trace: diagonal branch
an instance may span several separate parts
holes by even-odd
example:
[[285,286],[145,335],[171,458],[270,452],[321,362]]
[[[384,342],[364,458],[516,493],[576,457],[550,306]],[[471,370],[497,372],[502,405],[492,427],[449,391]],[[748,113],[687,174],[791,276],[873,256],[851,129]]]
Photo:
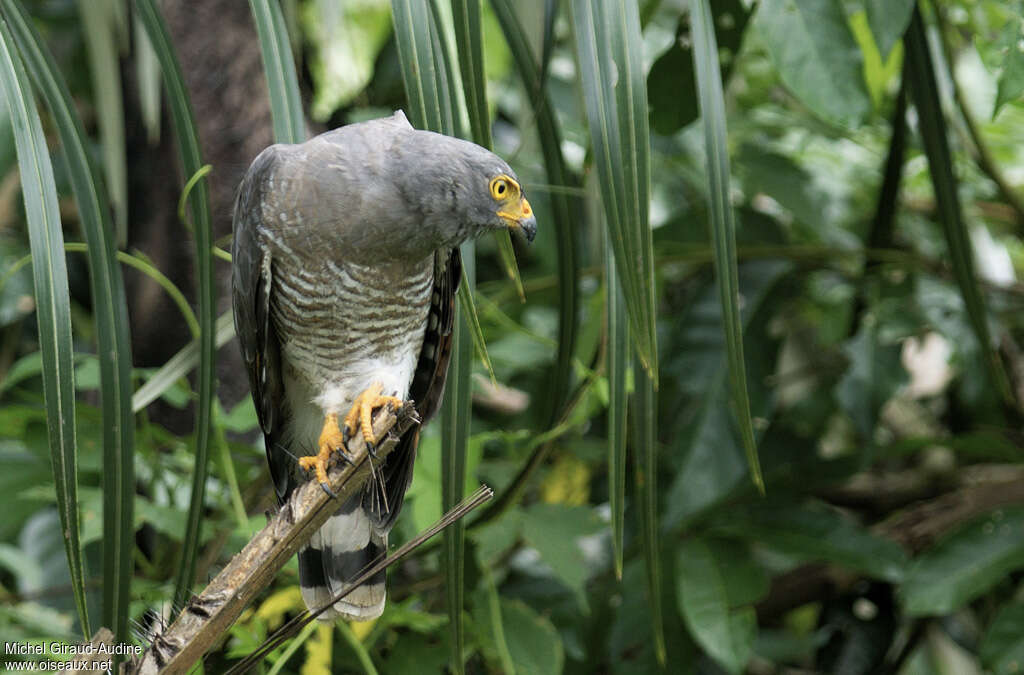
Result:
[[[357,434],[349,442],[350,464],[332,467],[328,473],[328,485],[338,496],[338,501],[332,498],[313,480],[301,485],[268,523],[198,596],[194,596],[167,630],[155,638],[137,662],[129,667],[128,672],[143,674],[160,673],[185,673],[215,643],[259,592],[270,584],[276,573],[310,538],[331,515],[335,506],[362,488],[371,477],[371,467],[362,434]],[[373,427],[376,436],[387,435],[376,448],[377,461],[383,460],[396,446],[401,435],[419,421],[413,405],[408,402],[395,412],[385,406],[374,416]]]

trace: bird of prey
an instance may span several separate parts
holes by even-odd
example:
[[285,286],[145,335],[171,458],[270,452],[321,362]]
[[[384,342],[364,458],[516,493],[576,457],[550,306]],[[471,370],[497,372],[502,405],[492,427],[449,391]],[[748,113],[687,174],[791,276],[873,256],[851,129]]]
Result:
[[[400,110],[394,116],[341,127],[300,144],[270,146],[254,159],[240,185],[233,219],[233,304],[235,325],[265,441],[269,467],[278,498],[283,501],[303,478],[300,469],[314,472],[321,484],[332,452],[344,453],[348,436],[361,431],[371,448],[377,441],[368,422],[374,408],[411,399],[424,423],[440,406],[450,353],[455,297],[461,274],[459,244],[484,232],[504,228],[519,230],[532,242],[536,220],[514,171],[498,156],[470,142],[414,129]],[[302,596],[310,609],[322,608],[348,581],[386,550],[388,536],[412,477],[419,429],[407,431],[364,490],[345,501],[298,555]],[[381,615],[385,600],[384,571],[330,607],[320,618],[365,620]]]

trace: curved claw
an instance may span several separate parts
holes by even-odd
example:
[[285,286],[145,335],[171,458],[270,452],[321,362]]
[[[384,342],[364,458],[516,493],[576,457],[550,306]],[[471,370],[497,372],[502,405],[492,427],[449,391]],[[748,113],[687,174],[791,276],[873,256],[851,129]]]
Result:
[[320,482],[319,484],[322,489],[330,498],[334,499],[338,499],[338,495],[331,489],[327,483]]

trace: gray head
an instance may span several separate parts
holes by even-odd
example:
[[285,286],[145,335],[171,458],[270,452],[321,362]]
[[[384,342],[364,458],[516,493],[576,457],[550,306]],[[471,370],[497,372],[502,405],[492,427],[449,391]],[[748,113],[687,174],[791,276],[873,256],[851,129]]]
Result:
[[398,187],[407,204],[421,215],[424,227],[435,232],[443,245],[453,246],[488,231],[504,228],[520,230],[531,243],[536,233],[536,219],[515,172],[500,157],[473,143],[425,131],[413,131],[394,158],[404,170],[396,171]]

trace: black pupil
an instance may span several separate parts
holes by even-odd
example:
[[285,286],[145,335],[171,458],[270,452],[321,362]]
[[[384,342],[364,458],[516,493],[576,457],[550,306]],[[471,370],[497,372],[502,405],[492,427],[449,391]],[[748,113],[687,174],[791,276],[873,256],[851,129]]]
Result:
[[504,193],[506,189],[506,185],[503,183],[499,183],[497,187],[497,191],[499,195]]

